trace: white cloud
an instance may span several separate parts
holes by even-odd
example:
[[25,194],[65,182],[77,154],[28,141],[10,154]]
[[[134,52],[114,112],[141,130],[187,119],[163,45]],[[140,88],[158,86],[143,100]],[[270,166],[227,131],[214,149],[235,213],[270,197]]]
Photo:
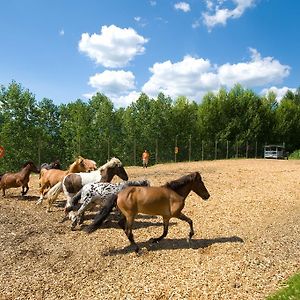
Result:
[[219,67],[218,74],[219,79],[221,84],[230,87],[237,83],[239,83],[247,87],[251,87],[262,86],[271,83],[277,83],[282,81],[282,79],[288,76],[290,71],[290,67],[286,65],[283,65],[277,60],[272,57],[266,57],[262,58],[260,54],[254,49],[250,48],[251,54],[251,60],[247,62],[232,64],[227,63]]
[[61,36],[64,36],[65,33],[63,29],[62,28],[59,32],[60,37]]
[[197,101],[201,100],[202,96],[209,91],[216,91],[222,86],[230,88],[239,83],[246,87],[250,88],[262,86],[267,84],[279,82],[289,74],[290,67],[286,65],[282,65],[279,61],[271,57],[262,57],[255,49],[251,49],[251,61],[234,64],[227,63],[220,66],[213,65],[209,60],[201,58],[196,58],[186,55],[182,61],[173,63],[171,61],[167,61],[160,63],[156,63],[149,69],[152,75],[142,88],[142,91],[154,98],[160,92],[175,98],[181,95],[184,95],[193,100]]
[[157,2],[152,0],[149,2],[151,6],[156,6]]
[[213,73],[212,65],[209,60],[194,58],[186,55],[182,61],[175,63],[168,61],[161,63],[155,63],[152,68],[150,68],[151,73],[153,74],[147,83],[143,86],[142,91],[150,96],[155,97],[160,92],[175,98],[181,95],[184,95],[195,100],[199,100],[199,97],[203,95],[203,91],[211,90],[218,86],[218,80],[217,75]]
[[129,71],[120,70],[116,71],[106,70],[101,73],[97,73],[89,78],[88,84],[96,90],[92,93],[89,93],[82,95],[87,98],[90,98],[98,92],[102,93],[109,97],[113,102],[116,107],[129,105],[133,101],[139,97],[139,93],[135,91],[135,77],[133,73]]
[[179,2],[175,4],[174,7],[177,10],[181,10],[186,13],[187,11],[188,13],[191,9],[190,10],[190,5],[188,3],[184,2]]
[[[207,10],[209,10],[202,14],[204,20],[203,21],[206,26],[211,30],[215,26],[219,24],[226,25],[228,19],[235,19],[239,18],[243,15],[246,10],[254,5],[256,0],[207,0],[206,2]],[[227,8],[223,5],[228,2],[231,2],[236,6],[232,9]]]
[[98,64],[111,68],[116,68],[125,66],[137,55],[143,54],[146,49],[142,46],[149,41],[131,28],[120,28],[114,25],[110,26],[102,26],[100,35],[95,33],[91,35],[87,33],[83,33],[79,42],[79,50],[87,55]]
[[192,24],[192,28],[196,29],[196,28],[200,27],[200,20],[195,20]]
[[294,93],[296,92],[296,88],[290,88],[286,87],[278,88],[274,86],[271,86],[273,87],[263,89],[261,92],[262,95],[267,95],[271,92],[275,93],[276,95],[276,99],[279,103],[283,97],[284,97],[288,90],[292,91]]
[[[91,76],[89,80],[89,85],[95,89],[94,93],[84,95],[89,98],[96,92],[101,92],[108,96],[113,102],[116,107],[126,107],[132,102],[138,99],[141,91],[154,98],[161,92],[175,99],[179,96],[185,95],[190,99],[200,102],[203,96],[208,92],[216,92],[222,87],[230,89],[236,84],[239,83],[248,88],[255,88],[277,83],[289,75],[290,67],[282,64],[277,60],[272,57],[262,57],[257,50],[250,48],[251,57],[249,61],[232,64],[228,63],[219,66],[211,62],[207,59],[194,57],[187,55],[181,61],[175,62],[168,60],[162,63],[157,62],[149,69],[152,74],[148,81],[144,84],[140,91],[136,86],[135,77],[133,73],[129,71],[119,70],[108,70]],[[288,88],[276,89],[272,87],[279,99]]]
[[132,72],[128,71],[121,70],[115,71],[106,70],[101,73],[97,73],[89,78],[88,84],[92,87],[108,95],[120,95],[125,94],[129,91],[135,89],[135,77]]

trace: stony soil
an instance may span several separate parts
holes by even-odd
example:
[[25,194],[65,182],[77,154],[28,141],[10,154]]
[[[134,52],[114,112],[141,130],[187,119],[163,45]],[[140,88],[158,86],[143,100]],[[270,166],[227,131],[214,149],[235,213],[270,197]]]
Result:
[[[211,195],[209,201],[204,201],[193,193],[188,196],[183,212],[193,219],[196,233],[190,246],[186,240],[189,231],[188,224],[172,218],[169,233],[166,239],[154,246],[147,242],[151,237],[160,235],[162,230],[161,217],[139,216],[136,222],[134,232],[136,240],[142,248],[142,252],[138,257],[128,245],[128,240],[113,218],[102,228],[88,236],[83,230],[71,231],[69,222],[59,223],[63,215],[63,198],[62,195],[52,213],[46,213],[46,202],[40,206],[35,205],[38,194],[38,176],[31,176],[31,188],[26,198],[19,197],[20,189],[8,189],[6,198],[0,198],[0,299],[172,299],[263,299],[278,288],[284,280],[294,273],[300,271],[300,196],[299,191],[300,161],[252,160],[216,161],[169,164],[152,166],[145,170],[139,167],[130,167],[126,168],[131,179],[149,179],[153,185],[160,185],[186,174],[191,171],[199,170]],[[89,224],[95,212],[87,213],[85,224]]]

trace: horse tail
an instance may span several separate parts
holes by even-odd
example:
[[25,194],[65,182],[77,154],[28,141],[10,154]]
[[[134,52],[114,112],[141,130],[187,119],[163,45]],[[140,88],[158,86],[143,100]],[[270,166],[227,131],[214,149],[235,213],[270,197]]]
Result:
[[40,180],[42,176],[44,176],[45,171],[47,171],[47,169],[42,167],[41,165],[40,169],[39,178]]
[[68,207],[65,207],[65,212],[66,214],[73,210],[78,203],[81,198],[82,190],[81,188],[72,198],[69,204],[67,202]]
[[57,198],[58,196],[63,190],[62,182],[59,182],[51,188],[49,190],[45,196],[47,198],[48,202],[48,208],[49,210],[52,204]]
[[117,195],[113,195],[107,199],[102,207],[102,209],[98,212],[93,221],[92,224],[83,229],[87,233],[91,233],[93,232],[100,227],[116,205],[117,203]]

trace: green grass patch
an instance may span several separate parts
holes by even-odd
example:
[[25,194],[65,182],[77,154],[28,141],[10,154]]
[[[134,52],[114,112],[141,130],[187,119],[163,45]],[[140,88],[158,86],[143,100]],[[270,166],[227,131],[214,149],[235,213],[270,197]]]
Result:
[[278,291],[273,295],[269,296],[266,300],[300,300],[300,273],[294,275],[283,284],[283,288]]
[[295,151],[289,155],[289,159],[300,159],[300,150],[297,150]]

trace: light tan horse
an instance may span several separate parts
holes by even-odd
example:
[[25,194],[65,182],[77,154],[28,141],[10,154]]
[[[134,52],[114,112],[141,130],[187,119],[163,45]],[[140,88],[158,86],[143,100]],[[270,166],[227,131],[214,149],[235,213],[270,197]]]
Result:
[[203,182],[199,172],[195,172],[170,182],[162,186],[156,187],[128,187],[123,190],[116,196],[112,197],[106,201],[101,210],[96,216],[92,224],[85,229],[86,232],[90,233],[99,228],[116,204],[123,216],[118,222],[119,226],[123,229],[135,251],[138,252],[139,248],[134,239],[132,229],[135,217],[140,213],[151,215],[161,215],[163,218],[163,234],[156,238],[151,239],[151,243],[157,243],[166,236],[168,232],[169,221],[173,216],[188,223],[190,227],[189,240],[191,239],[194,234],[193,224],[192,220],[181,212],[185,205],[185,200],[190,191],[193,191],[204,200],[207,200],[210,196]]
[[42,169],[40,175],[40,197],[37,202],[37,204],[41,204],[44,198],[44,197],[48,190],[50,188],[57,184],[57,183],[62,181],[65,176],[71,173],[82,172],[88,172],[96,170],[97,168],[95,161],[83,158],[84,157],[79,156],[76,160],[76,161],[71,164],[67,170],[52,169],[46,170],[48,169]]

